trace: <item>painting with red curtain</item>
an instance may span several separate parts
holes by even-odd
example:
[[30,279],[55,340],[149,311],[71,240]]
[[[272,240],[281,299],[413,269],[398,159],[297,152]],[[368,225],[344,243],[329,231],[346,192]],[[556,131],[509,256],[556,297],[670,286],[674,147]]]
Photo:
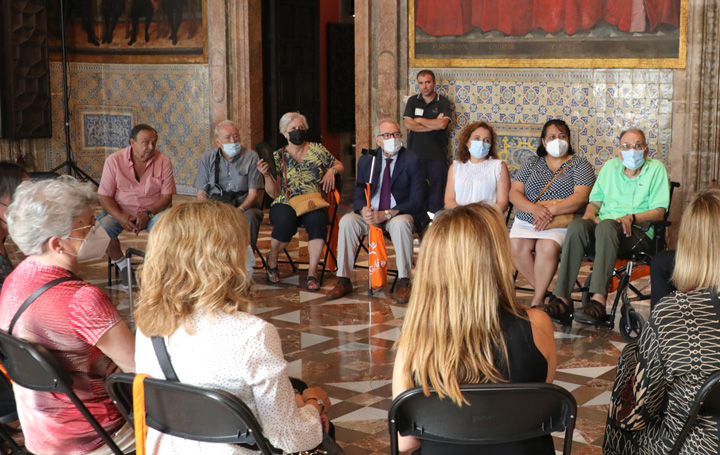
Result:
[[[571,59],[586,60],[591,67],[620,67],[631,62],[618,59],[656,60],[661,67],[684,67],[686,43],[685,23],[688,0],[410,0],[413,45],[410,50],[411,61],[422,60],[421,66],[428,65],[427,59],[446,60],[437,64],[456,66],[492,66],[491,59],[503,59],[497,64],[513,66],[530,66],[520,60],[544,59],[551,66],[572,66]],[[464,63],[466,59],[474,61]]]
[[680,18],[680,0],[417,0],[416,25],[430,35],[439,36],[451,35],[460,36],[468,33],[477,26],[484,32],[497,30],[507,35],[524,35],[537,28],[553,34],[562,30],[571,35],[578,31],[590,29],[603,20],[625,32],[637,32],[654,31],[659,23],[665,23],[678,27]]

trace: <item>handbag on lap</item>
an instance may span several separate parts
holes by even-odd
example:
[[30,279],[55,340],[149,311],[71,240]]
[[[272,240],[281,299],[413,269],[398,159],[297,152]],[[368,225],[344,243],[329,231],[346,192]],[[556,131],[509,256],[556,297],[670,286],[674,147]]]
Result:
[[[540,198],[557,178],[569,168],[567,165],[563,170],[556,174],[540,192],[533,203],[547,207],[555,205],[562,202],[565,199],[555,199],[537,202]],[[552,220],[544,229],[566,228],[574,218],[574,214],[564,214],[560,215],[554,215]]]
[[282,158],[283,168],[283,173],[285,184],[285,188],[286,198],[288,199],[288,203],[295,211],[298,217],[308,212],[327,207],[330,205],[323,197],[320,192],[316,192],[299,195],[292,198],[289,197],[287,179],[287,173],[285,161],[285,148],[283,148],[283,154]]

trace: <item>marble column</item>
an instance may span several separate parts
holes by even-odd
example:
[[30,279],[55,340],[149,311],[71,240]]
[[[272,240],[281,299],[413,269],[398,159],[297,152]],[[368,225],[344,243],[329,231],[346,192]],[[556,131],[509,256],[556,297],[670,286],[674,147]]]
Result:
[[[262,5],[261,0],[251,0],[239,2],[232,0],[226,0],[225,5],[227,13],[227,30],[221,30],[227,33],[227,84],[226,91],[228,99],[227,104],[227,117],[233,119],[238,125],[240,130],[241,142],[254,148],[255,144],[263,140],[263,90],[262,57]],[[215,62],[211,58],[211,65]],[[213,86],[213,96],[215,91]]]
[[[680,221],[682,210],[694,193],[709,186],[713,179],[720,178],[720,9],[717,0],[690,0],[688,4],[687,65],[685,69],[675,71],[675,98],[673,102],[673,142],[670,159],[674,180],[679,180],[682,185],[680,192],[674,199],[670,219],[676,223]],[[670,232],[677,233],[676,227]]]
[[369,0],[355,3],[355,21],[356,141],[358,158],[362,149],[376,146],[373,140],[373,129],[379,119],[394,119],[402,126],[402,111],[404,107],[404,95],[407,91],[407,75],[408,71],[407,58],[408,41],[407,36],[407,0]]
[[227,17],[224,0],[207,0],[208,48],[208,69],[210,81],[210,112],[211,122],[213,126],[223,120],[228,118],[228,108],[226,92],[227,86],[227,72],[228,68],[227,55],[226,26]]

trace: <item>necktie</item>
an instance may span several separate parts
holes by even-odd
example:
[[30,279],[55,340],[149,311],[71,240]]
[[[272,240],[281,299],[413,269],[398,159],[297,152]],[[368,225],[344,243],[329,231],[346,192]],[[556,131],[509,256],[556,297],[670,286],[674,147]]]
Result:
[[392,161],[392,158],[385,158],[386,164],[381,184],[381,191],[379,204],[378,211],[390,210],[391,198],[391,178],[390,165]]

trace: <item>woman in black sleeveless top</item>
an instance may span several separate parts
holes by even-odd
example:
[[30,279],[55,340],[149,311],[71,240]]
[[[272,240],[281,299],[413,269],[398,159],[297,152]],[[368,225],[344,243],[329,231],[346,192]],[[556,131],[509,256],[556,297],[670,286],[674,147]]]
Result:
[[[392,387],[394,397],[415,386],[432,387],[442,396],[447,396],[459,405],[465,403],[458,386],[465,384],[496,382],[552,382],[557,364],[552,323],[543,311],[521,308],[515,296],[509,236],[503,220],[495,209],[485,204],[472,204],[443,212],[437,216],[424,237],[415,274],[414,285],[401,336],[398,340]],[[399,437],[400,451],[419,449],[422,455],[445,454],[555,454],[550,435],[518,443],[476,446],[450,445],[421,441],[412,437]]]

